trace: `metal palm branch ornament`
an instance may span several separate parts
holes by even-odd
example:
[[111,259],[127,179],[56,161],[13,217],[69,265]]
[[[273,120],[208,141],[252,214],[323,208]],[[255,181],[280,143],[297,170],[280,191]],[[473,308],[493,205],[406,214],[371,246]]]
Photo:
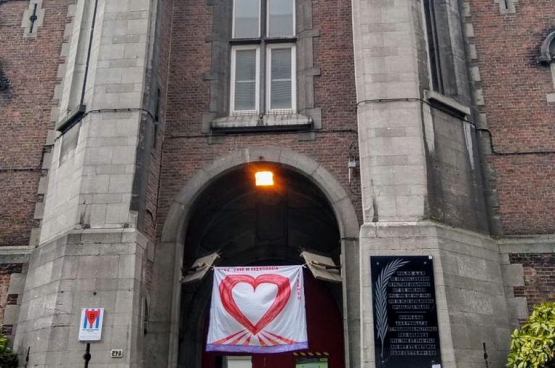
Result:
[[396,259],[385,266],[379,274],[376,284],[374,285],[375,305],[375,312],[377,335],[381,342],[381,352],[380,356],[383,363],[384,359],[384,351],[385,339],[389,329],[388,323],[387,300],[387,288],[390,280],[397,270],[409,263],[409,261],[405,261],[401,259]]

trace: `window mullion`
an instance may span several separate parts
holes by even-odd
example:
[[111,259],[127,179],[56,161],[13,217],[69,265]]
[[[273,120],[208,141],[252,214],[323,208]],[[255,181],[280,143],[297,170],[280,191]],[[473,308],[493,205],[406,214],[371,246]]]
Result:
[[266,105],[267,94],[266,90],[267,86],[267,78],[268,72],[266,67],[267,63],[266,61],[269,56],[268,53],[266,40],[267,32],[268,11],[267,4],[267,0],[260,0],[261,12],[260,23],[261,21],[260,29],[261,33],[260,56],[260,80],[259,99],[260,103],[259,108],[259,114],[265,114],[268,109]]
[[265,40],[263,39],[260,46],[260,54],[261,56],[259,62],[260,73],[260,77],[259,86],[260,84],[259,93],[259,99],[260,103],[259,108],[259,114],[265,114],[267,110],[266,101],[266,94],[267,76],[269,72],[266,66],[266,61],[269,56]]

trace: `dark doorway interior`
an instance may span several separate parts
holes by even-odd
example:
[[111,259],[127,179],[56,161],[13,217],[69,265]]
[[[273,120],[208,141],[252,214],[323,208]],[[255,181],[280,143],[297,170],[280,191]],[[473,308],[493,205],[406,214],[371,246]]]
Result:
[[[334,212],[323,193],[303,175],[276,165],[250,164],[228,173],[217,180],[204,190],[196,201],[187,228],[184,264],[189,266],[198,258],[217,251],[221,254],[218,266],[302,264],[301,249],[333,257],[338,265],[340,253],[340,236]],[[305,272],[305,289],[310,350],[305,353],[329,353],[329,368],[344,368],[344,357],[341,285],[315,280],[310,273]],[[196,368],[226,368],[226,358],[213,354],[203,354],[206,337],[206,325],[212,285],[212,278],[210,273],[201,283],[183,286],[181,310],[179,367]],[[294,368],[298,357],[289,354],[256,355],[251,358],[252,368]],[[256,187],[254,183],[254,173],[261,169],[270,170],[275,174],[275,185],[271,187]]]

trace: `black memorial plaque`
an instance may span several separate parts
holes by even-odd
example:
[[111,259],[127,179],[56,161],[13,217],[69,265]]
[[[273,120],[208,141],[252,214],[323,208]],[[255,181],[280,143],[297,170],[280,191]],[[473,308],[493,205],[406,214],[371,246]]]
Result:
[[376,368],[441,368],[441,363],[433,268],[432,256],[374,256],[370,258],[373,293],[374,330],[376,362]]

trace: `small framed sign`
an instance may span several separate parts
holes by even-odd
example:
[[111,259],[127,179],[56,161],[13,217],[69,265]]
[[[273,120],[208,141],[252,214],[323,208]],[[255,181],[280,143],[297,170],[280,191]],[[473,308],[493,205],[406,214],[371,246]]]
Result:
[[112,349],[111,352],[111,358],[123,358],[123,350],[121,349]]
[[78,340],[86,342],[97,341],[101,341],[102,332],[102,328],[104,316],[104,308],[83,308],[82,311],[80,322]]

